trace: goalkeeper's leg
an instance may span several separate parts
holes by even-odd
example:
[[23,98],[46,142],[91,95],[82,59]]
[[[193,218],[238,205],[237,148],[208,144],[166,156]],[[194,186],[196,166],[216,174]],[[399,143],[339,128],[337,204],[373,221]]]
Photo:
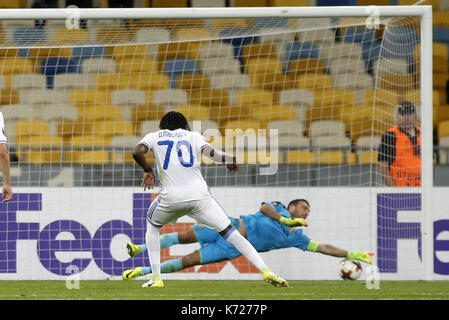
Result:
[[[161,248],[168,248],[174,245],[179,244],[188,244],[197,242],[197,238],[194,231],[191,227],[190,229],[182,232],[176,232],[164,234],[160,236]],[[128,254],[133,257],[148,250],[146,244],[142,244],[138,245],[128,241],[126,248],[127,247]]]
[[[181,258],[169,260],[161,264],[161,273],[170,273],[178,271],[193,266],[201,264],[201,257],[200,252],[197,251],[192,253]],[[151,273],[152,271],[151,267],[137,267],[133,269],[125,270],[122,274],[123,280],[128,280]]]

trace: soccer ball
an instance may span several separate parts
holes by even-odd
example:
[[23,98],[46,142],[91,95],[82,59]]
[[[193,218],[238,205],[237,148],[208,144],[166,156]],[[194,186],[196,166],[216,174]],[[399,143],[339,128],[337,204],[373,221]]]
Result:
[[343,259],[339,264],[339,273],[342,279],[347,280],[356,280],[361,276],[362,272],[362,267],[360,262],[358,261],[347,259]]

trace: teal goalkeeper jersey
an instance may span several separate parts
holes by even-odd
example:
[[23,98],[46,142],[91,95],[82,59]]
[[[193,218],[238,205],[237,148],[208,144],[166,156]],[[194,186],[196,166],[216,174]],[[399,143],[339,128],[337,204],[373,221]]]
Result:
[[[295,247],[305,251],[309,245],[310,239],[305,235],[301,229],[288,227],[266,216],[262,212],[258,211],[257,213],[240,217],[243,221],[245,226],[248,239],[258,252],[264,252],[275,249]],[[290,214],[284,205],[279,202],[265,202],[262,204],[268,204],[283,216],[287,218],[291,218]]]

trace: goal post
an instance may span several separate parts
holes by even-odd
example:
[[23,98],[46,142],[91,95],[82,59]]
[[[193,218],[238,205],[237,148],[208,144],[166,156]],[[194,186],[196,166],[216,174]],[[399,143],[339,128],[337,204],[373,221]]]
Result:
[[[129,260],[123,246],[128,240],[144,242],[146,210],[157,192],[143,193],[140,187],[141,172],[129,156],[133,146],[146,132],[157,130],[160,117],[169,110],[179,110],[187,116],[192,130],[201,132],[212,144],[237,155],[242,165],[238,173],[233,174],[208,159],[201,159],[203,174],[214,196],[232,217],[258,212],[261,201],[280,201],[287,205],[289,200],[305,197],[311,202],[310,226],[303,231],[314,240],[350,250],[375,251],[374,261],[385,279],[432,279],[434,275],[433,138],[432,6],[354,6],[316,7],[189,8],[63,9],[0,9],[0,19],[3,23],[0,39],[1,100],[9,146],[18,158],[12,164],[17,195],[13,204],[0,207],[5,229],[0,231],[0,279],[26,279],[61,278],[78,269],[81,278],[92,279],[120,276],[120,270],[148,263],[146,254]],[[409,100],[416,105],[421,129],[421,187],[385,187],[377,166],[378,146],[383,133],[394,125],[398,104]],[[262,254],[273,270],[289,279],[337,279],[337,261],[291,248]],[[172,279],[258,279],[258,275],[245,259],[239,258],[229,263],[222,262],[169,275]],[[188,253],[197,247],[189,246],[184,250],[176,247],[162,250],[162,261]],[[164,227],[163,232],[185,231],[194,221],[185,218]],[[37,270],[32,275],[22,273],[27,258]],[[21,211],[42,211],[42,219]],[[9,236],[18,228],[26,228],[13,239]]]

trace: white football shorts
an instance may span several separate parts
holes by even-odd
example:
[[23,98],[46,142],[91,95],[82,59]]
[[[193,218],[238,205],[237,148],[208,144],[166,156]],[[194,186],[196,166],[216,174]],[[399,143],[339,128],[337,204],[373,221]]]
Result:
[[167,223],[175,221],[185,215],[189,216],[198,222],[218,232],[222,231],[231,224],[231,220],[223,209],[214,198],[210,197],[205,199],[176,203],[164,203],[159,196],[154,199],[149,208],[147,215],[147,221],[157,228],[160,228]]

